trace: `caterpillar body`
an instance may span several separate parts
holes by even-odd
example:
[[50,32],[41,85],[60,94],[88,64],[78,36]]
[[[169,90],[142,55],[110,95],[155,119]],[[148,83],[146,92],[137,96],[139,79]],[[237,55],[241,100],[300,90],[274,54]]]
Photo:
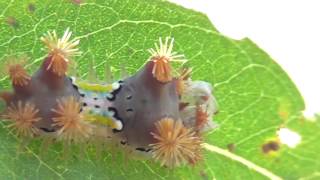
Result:
[[143,67],[135,74],[112,83],[98,84],[82,81],[74,77],[67,76],[68,64],[75,55],[79,57],[80,53],[76,47],[80,41],[76,39],[71,39],[71,32],[67,29],[61,39],[55,32],[49,32],[41,39],[48,48],[48,54],[38,71],[31,76],[27,72],[21,63],[9,63],[7,69],[12,82],[13,92],[1,91],[0,96],[6,103],[6,107],[2,117],[11,123],[9,127],[13,128],[18,136],[24,138],[32,138],[40,136],[47,136],[57,141],[62,141],[66,144],[79,143],[87,143],[96,138],[104,142],[111,142],[115,143],[132,153],[157,161],[162,165],[173,167],[189,163],[195,163],[201,159],[202,133],[217,127],[211,120],[217,111],[217,104],[210,84],[203,81],[193,81],[190,76],[192,70],[187,68],[182,69],[180,75],[174,77],[170,62],[185,62],[184,56],[176,54],[173,50],[173,39],[167,38],[163,41],[159,38],[159,45],[155,43],[155,49],[149,49],[151,56]]

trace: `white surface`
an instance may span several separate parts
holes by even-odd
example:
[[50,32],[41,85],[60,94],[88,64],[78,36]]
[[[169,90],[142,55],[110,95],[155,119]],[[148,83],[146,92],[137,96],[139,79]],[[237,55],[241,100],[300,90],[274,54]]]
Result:
[[291,148],[295,148],[301,141],[301,136],[297,133],[289,129],[285,128],[281,128],[278,132],[277,130],[277,134],[281,143],[286,145]]
[[302,94],[305,99],[306,105],[306,115],[311,116],[315,113],[320,111],[320,0],[219,0],[169,0],[189,8],[194,9],[207,14],[214,25],[220,32],[235,39],[241,39],[244,37],[248,37],[256,43],[277,61],[285,70],[297,85]]

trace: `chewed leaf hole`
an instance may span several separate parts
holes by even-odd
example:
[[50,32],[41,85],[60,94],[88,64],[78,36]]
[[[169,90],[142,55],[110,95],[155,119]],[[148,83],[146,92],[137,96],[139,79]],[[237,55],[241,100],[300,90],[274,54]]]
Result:
[[281,143],[286,145],[291,148],[295,148],[301,141],[302,139],[300,135],[298,133],[291,130],[287,128],[280,128],[277,132],[277,134]]

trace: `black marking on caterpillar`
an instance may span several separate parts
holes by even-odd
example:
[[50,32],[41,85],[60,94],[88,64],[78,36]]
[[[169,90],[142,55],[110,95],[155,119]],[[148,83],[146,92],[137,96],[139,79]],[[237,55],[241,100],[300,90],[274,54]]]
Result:
[[139,151],[148,152],[152,150],[153,149],[148,148],[150,149],[142,148],[144,147],[139,147],[135,149]]
[[133,109],[131,108],[126,109],[127,112],[133,112]]
[[116,98],[116,96],[120,91],[122,87],[122,86],[119,82],[119,88],[118,88],[114,90],[110,93],[112,96],[112,98],[110,99],[107,100],[114,101]]
[[78,91],[79,90],[78,85],[77,87],[74,83],[73,86],[73,88]]
[[55,132],[55,129],[51,129],[43,127],[38,128],[42,130],[45,132],[52,133],[50,132]]
[[114,112],[113,118],[114,116],[114,118],[122,123],[122,128],[120,130],[116,129],[113,129],[113,132],[117,133],[122,131],[124,127],[124,124],[122,118],[120,118],[118,113],[117,109],[113,107],[109,107],[108,110]]

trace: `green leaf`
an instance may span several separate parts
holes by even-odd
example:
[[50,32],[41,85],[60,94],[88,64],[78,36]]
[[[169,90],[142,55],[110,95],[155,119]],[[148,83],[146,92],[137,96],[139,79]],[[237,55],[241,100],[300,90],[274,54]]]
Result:
[[[45,0],[41,1],[25,0],[2,0],[0,4],[0,64],[9,55],[27,55],[33,60],[27,66],[30,71],[35,71],[46,54],[39,39],[47,30],[57,30],[59,35],[69,26],[76,36],[81,39],[80,48],[84,55],[76,60],[79,65],[77,70],[82,78],[86,78],[89,65],[94,62],[94,68],[102,80],[106,63],[110,64],[114,73],[119,76],[120,66],[125,64],[130,73],[134,73],[142,66],[149,56],[147,51],[159,37],[174,36],[176,43],[175,50],[185,54],[194,70],[193,79],[204,80],[213,83],[220,111],[215,120],[219,125],[218,129],[206,135],[206,148],[204,161],[196,167],[184,167],[171,170],[150,162],[130,160],[126,161],[119,152],[104,153],[100,158],[95,158],[95,149],[89,149],[82,158],[62,159],[61,145],[53,145],[45,155],[40,156],[40,142],[36,140],[24,152],[16,153],[19,142],[5,127],[5,123],[1,123],[0,136],[0,179],[178,179],[262,179],[273,178],[294,179],[320,179],[320,154],[319,150],[320,126],[319,120],[312,122],[304,119],[300,112],[304,109],[304,102],[295,86],[284,71],[264,52],[248,39],[237,41],[224,36],[215,29],[205,15],[159,0],[144,0],[85,1],[80,4],[75,0],[71,2],[64,0],[55,1]],[[302,138],[301,143],[293,149],[281,143],[279,149],[271,153],[266,153],[261,149],[266,143],[277,140],[277,130],[281,127],[286,127],[300,134]],[[9,80],[5,76],[0,82],[1,90],[9,87]]]

